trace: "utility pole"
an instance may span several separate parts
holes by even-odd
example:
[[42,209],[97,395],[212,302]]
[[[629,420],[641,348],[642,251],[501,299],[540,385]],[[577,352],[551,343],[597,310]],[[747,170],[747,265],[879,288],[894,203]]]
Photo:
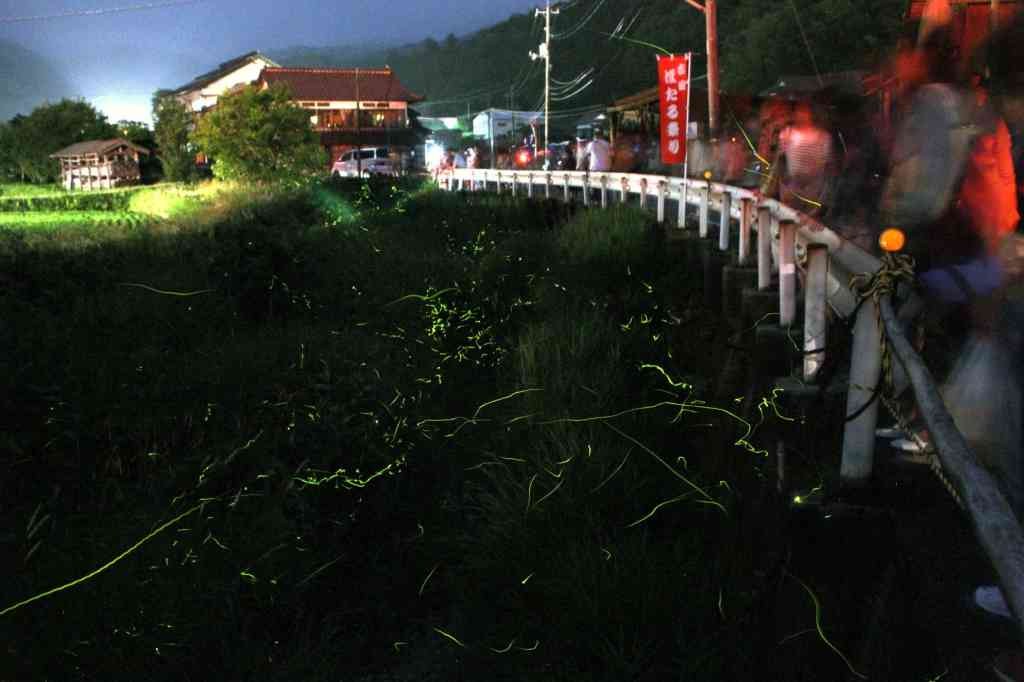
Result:
[[550,44],[551,40],[551,17],[560,13],[560,9],[551,9],[551,0],[546,0],[546,6],[544,10],[536,9],[536,16],[545,15],[545,42],[539,46],[537,53],[530,52],[531,60],[544,59],[545,63],[544,126],[544,168],[549,169],[549,160],[548,156],[549,142],[550,94],[551,60]]
[[703,0],[703,4],[695,0],[684,0],[691,6],[704,14],[706,22],[707,52],[708,108],[710,137],[715,137],[719,129],[719,60],[717,14],[717,0]]
[[362,150],[361,145],[362,141],[361,132],[361,113],[360,90],[360,72],[358,66],[355,70],[356,112],[355,110],[356,126],[356,143],[357,177],[362,178]]

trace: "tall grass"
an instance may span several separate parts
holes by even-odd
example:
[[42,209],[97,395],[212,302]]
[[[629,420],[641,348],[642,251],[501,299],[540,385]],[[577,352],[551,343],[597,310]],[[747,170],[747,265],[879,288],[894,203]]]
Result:
[[758,621],[724,621],[718,606],[726,593],[729,612],[749,615],[752,557],[728,545],[741,527],[731,486],[757,488],[760,464],[735,442],[736,418],[679,410],[699,395],[684,387],[715,371],[678,321],[695,302],[695,284],[657,244],[644,214],[619,209],[602,218],[553,203],[435,193],[409,185],[343,183],[286,192],[234,189],[208,196],[190,213],[88,239],[58,232],[48,239],[0,233],[0,343],[0,410],[5,416],[0,498],[6,500],[3,545],[15,559],[0,569],[0,608],[90,571],[172,516],[199,504],[202,510],[156,537],[100,576],[0,618],[15,679],[350,679],[391,672],[403,679],[490,677],[581,680],[737,679],[754,657],[735,645]]

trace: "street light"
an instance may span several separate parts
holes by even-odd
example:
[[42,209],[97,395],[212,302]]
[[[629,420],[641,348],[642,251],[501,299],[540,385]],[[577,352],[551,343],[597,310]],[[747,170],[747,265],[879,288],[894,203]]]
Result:
[[719,58],[717,20],[717,0],[703,0],[703,4],[695,0],[683,0],[688,4],[704,14],[706,20],[707,54],[708,101],[709,131],[711,138],[718,134],[719,123]]

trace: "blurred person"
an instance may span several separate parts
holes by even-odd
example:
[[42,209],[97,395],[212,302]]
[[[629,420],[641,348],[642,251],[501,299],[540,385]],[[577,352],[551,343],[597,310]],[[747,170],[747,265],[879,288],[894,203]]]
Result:
[[590,172],[606,172],[611,170],[611,148],[604,131],[597,131],[587,148],[588,167]]
[[451,166],[452,168],[461,169],[467,168],[467,160],[465,155],[460,151],[454,151],[454,149],[452,153]]
[[761,190],[765,196],[776,198],[810,216],[817,217],[825,214],[832,199],[830,194],[836,173],[836,162],[832,134],[824,125],[821,110],[808,102],[799,102],[793,107],[791,122],[780,132],[777,149],[767,179]]
[[575,171],[588,171],[588,145],[587,141],[581,138],[577,138],[575,145]]

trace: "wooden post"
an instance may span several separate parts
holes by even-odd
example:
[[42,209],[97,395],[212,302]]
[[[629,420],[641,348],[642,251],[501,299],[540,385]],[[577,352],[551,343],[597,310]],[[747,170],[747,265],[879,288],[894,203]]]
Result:
[[860,485],[866,484],[872,473],[879,400],[874,396],[875,390],[882,390],[879,385],[881,374],[881,337],[876,307],[870,300],[860,307],[855,321],[846,409],[846,420],[844,430],[840,476],[843,484]]
[[719,250],[723,252],[727,252],[730,244],[731,203],[732,197],[730,192],[726,191],[722,193],[721,206],[720,223],[719,246]]
[[745,198],[741,200],[741,213],[738,252],[738,265],[743,267],[749,264],[751,247],[750,249],[751,224],[753,217],[753,199]]
[[699,229],[699,237],[705,240],[708,236],[709,230],[709,215],[710,193],[710,185],[702,191],[700,202]]
[[826,357],[827,331],[827,294],[828,248],[821,244],[812,244],[807,246],[807,267],[805,293],[804,324],[804,352],[803,371],[804,381],[810,383],[815,381]]
[[762,206],[758,210],[758,290],[763,291],[770,289],[772,269],[771,264],[772,214],[770,208]]
[[677,227],[680,229],[685,229],[686,223],[686,219],[688,192],[688,184],[685,178],[684,179],[680,186],[678,205]]
[[551,199],[552,180],[552,176],[550,172],[545,172],[545,198]]
[[796,275],[795,246],[796,226],[795,222],[788,220],[780,221],[779,270],[780,326],[784,328],[791,326],[795,320],[796,310]]
[[600,180],[601,184],[601,205],[602,209],[607,208],[608,202],[608,179],[606,175],[602,175]]
[[665,205],[666,183],[665,181],[659,181],[657,192],[657,219],[659,224],[664,223],[665,217]]

